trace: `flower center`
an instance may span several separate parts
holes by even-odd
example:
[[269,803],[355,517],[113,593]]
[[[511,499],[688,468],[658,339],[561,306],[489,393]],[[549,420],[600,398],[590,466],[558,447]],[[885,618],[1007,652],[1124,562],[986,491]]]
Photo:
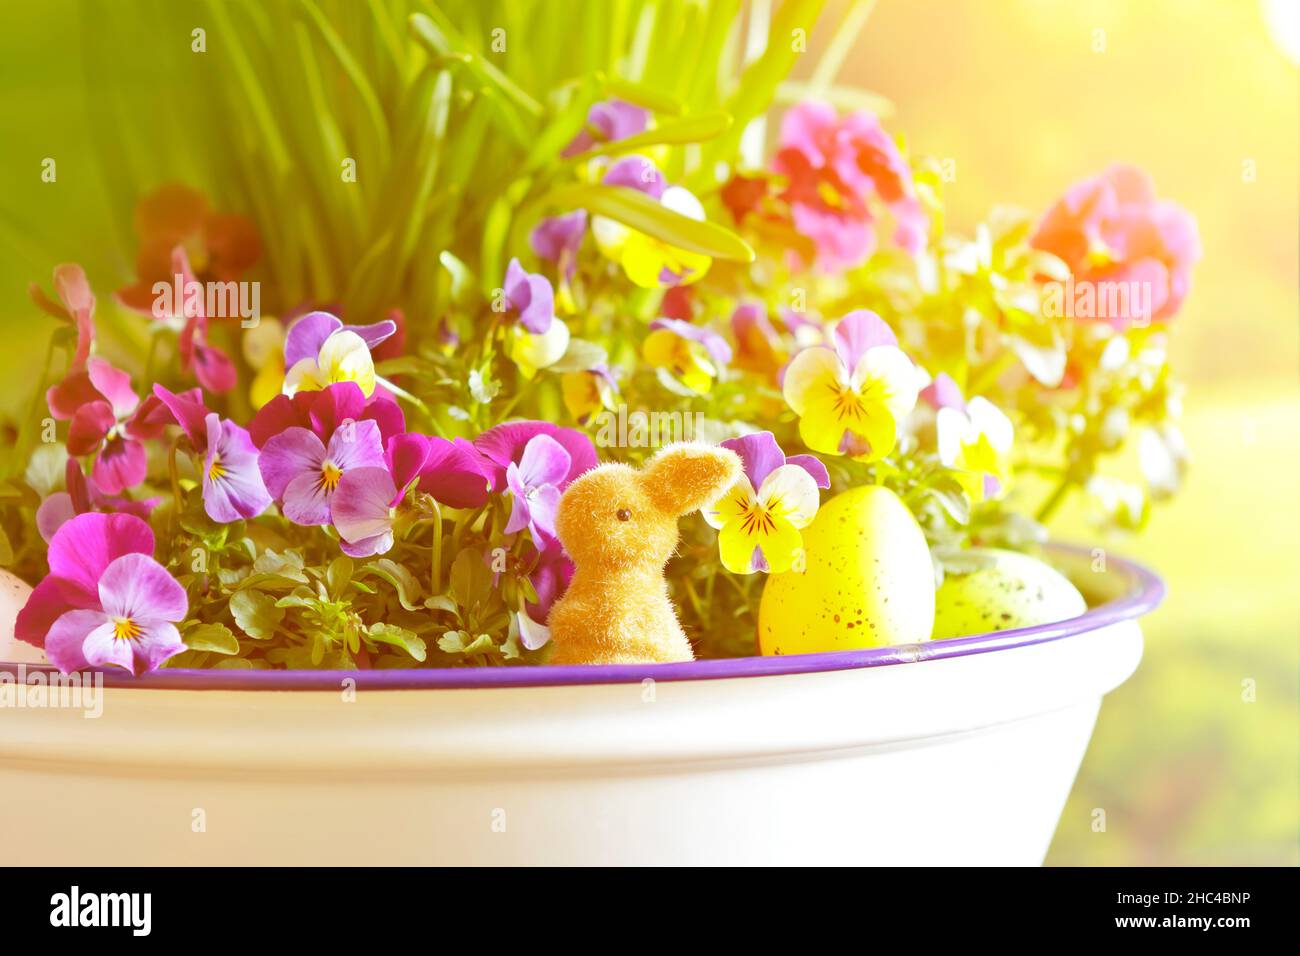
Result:
[[114,638],[118,640],[125,640],[129,641],[134,640],[140,636],[141,632],[140,626],[129,617],[114,618],[113,624],[114,628]]
[[757,501],[750,501],[745,506],[741,517],[742,529],[747,535],[767,535],[772,533],[775,529],[774,513],[776,509],[773,502],[766,506]]
[[851,419],[862,419],[863,415],[863,396],[846,386],[838,385],[832,387],[835,394],[833,406],[836,417],[840,420]]
[[221,461],[220,454],[214,454],[209,469],[209,479],[215,481],[225,476],[226,470]]
[[321,479],[322,485],[326,491],[333,491],[336,487],[342,475],[342,471],[334,462],[326,460],[321,467]]

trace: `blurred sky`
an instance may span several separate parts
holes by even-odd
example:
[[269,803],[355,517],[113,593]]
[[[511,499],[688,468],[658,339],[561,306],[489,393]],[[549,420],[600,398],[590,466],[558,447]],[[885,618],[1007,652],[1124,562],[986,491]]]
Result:
[[[1157,566],[1171,586],[1166,605],[1149,620],[1147,656],[1137,676],[1110,697],[1048,861],[1056,863],[1297,863],[1300,772],[1300,725],[1296,696],[1300,675],[1300,497],[1296,492],[1300,421],[1300,342],[1297,223],[1300,218],[1300,77],[1255,0],[880,0],[840,79],[882,93],[896,105],[888,128],[905,133],[910,151],[955,160],[956,178],[947,191],[952,227],[968,232],[995,201],[1042,211],[1070,183],[1120,159],[1148,168],[1160,193],[1187,206],[1198,219],[1205,253],[1174,335],[1173,355],[1188,385],[1186,432],[1195,463],[1184,496],[1157,514],[1143,537],[1106,543]],[[52,325],[26,302],[28,281],[48,282],[53,263],[82,260],[102,297],[126,278],[131,263],[96,168],[96,156],[123,143],[94,141],[84,118],[105,83],[166,83],[153,63],[101,56],[115,72],[107,76],[81,56],[80,6],[72,0],[48,0],[39,4],[0,3],[0,330],[0,411],[13,411],[29,392],[29,374]],[[1093,537],[1077,514],[1065,514],[1067,536]],[[58,159],[58,184],[39,181],[44,156]],[[1092,832],[1092,809],[1107,810],[1107,832]],[[1300,1],[1280,0],[1295,29]],[[1256,701],[1242,701],[1242,681],[1256,681]],[[822,27],[813,46],[807,70],[831,28]]]

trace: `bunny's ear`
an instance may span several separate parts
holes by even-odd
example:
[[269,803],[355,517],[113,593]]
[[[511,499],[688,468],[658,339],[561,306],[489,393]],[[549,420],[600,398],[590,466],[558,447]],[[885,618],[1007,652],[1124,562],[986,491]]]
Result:
[[686,442],[667,445],[649,460],[639,474],[648,496],[663,510],[677,516],[688,514],[719,498],[741,476],[742,464],[738,455],[729,449],[700,443]]

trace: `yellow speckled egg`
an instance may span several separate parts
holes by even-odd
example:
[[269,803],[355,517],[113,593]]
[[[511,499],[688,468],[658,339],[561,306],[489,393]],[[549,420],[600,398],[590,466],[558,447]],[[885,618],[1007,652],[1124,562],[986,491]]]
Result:
[[805,570],[772,575],[766,585],[759,610],[759,648],[763,655],[784,655],[869,648],[929,640],[935,613],[934,571],[925,537],[911,513],[896,495],[884,487],[870,486],[848,490],[824,504],[811,524],[803,530]]
[[1061,573],[1046,563],[1021,553],[997,549],[977,549],[972,554],[983,559],[983,564],[967,574],[947,574],[938,592],[934,639],[945,639],[1055,622],[1079,616],[1087,610],[1086,601],[1075,586]]

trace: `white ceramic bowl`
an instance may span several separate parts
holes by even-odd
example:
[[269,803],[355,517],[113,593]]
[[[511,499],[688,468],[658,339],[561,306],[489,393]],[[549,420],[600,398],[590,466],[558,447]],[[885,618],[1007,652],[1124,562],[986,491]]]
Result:
[[78,708],[0,708],[0,810],[6,859],[17,864],[705,864],[1040,864],[1088,743],[1102,696],[1127,678],[1139,663],[1143,643],[1136,618],[1158,604],[1164,588],[1150,571],[1112,557],[1104,574],[1090,574],[1086,552],[1058,548],[1053,557],[1098,604],[1084,616],[1056,624],[954,640],[858,652],[642,666],[343,672],[167,671],[141,679],[107,676],[97,719]]

